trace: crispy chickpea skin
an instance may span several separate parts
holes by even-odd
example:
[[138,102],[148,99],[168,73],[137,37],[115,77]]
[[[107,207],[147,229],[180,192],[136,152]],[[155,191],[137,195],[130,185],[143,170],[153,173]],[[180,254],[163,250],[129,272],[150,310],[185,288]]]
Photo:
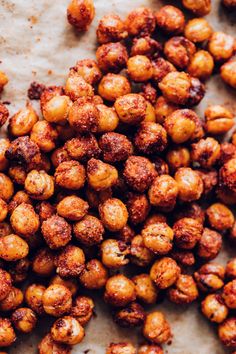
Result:
[[103,241],[100,248],[101,256],[102,263],[108,268],[115,269],[119,268],[128,264],[129,260],[126,255],[129,255],[129,248],[124,242],[113,239],[108,239],[104,241]]
[[39,216],[40,222],[42,222],[44,221],[55,214],[56,210],[56,209],[53,205],[48,202],[44,201],[42,201],[37,204],[35,208],[36,211]]
[[81,97],[74,102],[70,110],[69,114],[68,119],[70,126],[80,133],[87,133],[91,132],[93,133],[97,131],[98,123],[98,109],[97,109],[95,104],[89,98],[85,97]]
[[[72,69],[69,73],[65,86],[65,92],[68,97],[73,101],[75,101],[79,99],[81,99],[81,103],[85,101],[85,99],[93,101],[92,100],[94,95],[94,91],[92,85],[88,84],[83,77],[76,72],[76,70]],[[68,119],[69,120],[71,108],[75,106],[72,105],[70,108]]]
[[205,293],[215,292],[223,287],[224,283],[225,270],[224,267],[219,264],[213,263],[207,263],[204,265],[194,273],[194,277],[196,282],[199,289],[200,290]]
[[221,249],[222,245],[222,238],[221,234],[213,230],[206,228],[204,228],[201,239],[199,241],[197,247],[197,253],[200,258],[208,261],[213,259],[217,256]]
[[220,72],[221,77],[225,83],[235,89],[236,87],[236,58],[234,57],[228,61],[221,67]]
[[84,269],[85,265],[85,257],[84,253],[82,249],[73,245],[67,245],[60,253],[57,258],[56,260],[56,264],[57,268],[56,271],[60,276],[64,278],[73,277],[78,277]]
[[151,154],[161,152],[167,147],[167,135],[166,131],[160,124],[152,122],[142,122],[135,136],[134,140],[134,144],[138,151],[145,154]]
[[138,36],[142,37],[148,35],[149,35],[155,30],[156,20],[155,22],[155,17],[151,9],[143,7],[140,7],[135,9],[129,13],[126,19],[126,24],[129,35],[134,36]]
[[144,243],[145,247],[146,247],[153,252],[158,255],[165,255],[165,254],[169,253],[172,248],[173,239],[174,237],[174,233],[172,229],[165,223],[160,222],[148,226],[143,229],[141,233]]
[[11,316],[11,320],[14,326],[19,332],[24,333],[28,333],[32,332],[35,327],[37,322],[37,318],[35,313],[30,308],[22,307],[17,309],[16,309]]
[[194,301],[198,298],[199,293],[198,292],[197,286],[192,276],[184,274],[180,274],[176,282],[172,287],[168,289],[168,297],[170,301],[175,303],[178,304],[188,304]]
[[74,301],[71,309],[70,314],[72,317],[76,318],[79,323],[83,326],[84,326],[89,322],[93,315],[94,303],[92,299],[92,298],[84,296],[78,296]]
[[152,64],[150,60],[147,56],[141,55],[137,55],[130,57],[127,62],[127,69],[130,79],[136,82],[143,82],[147,81],[152,78],[153,71]]
[[150,277],[158,288],[161,289],[165,289],[173,285],[176,281],[180,273],[180,269],[175,260],[169,257],[164,257],[154,262],[156,263],[152,265],[150,272]]
[[195,257],[193,252],[186,250],[180,249],[182,250],[176,249],[171,252],[171,256],[176,262],[182,266],[186,267],[190,267],[194,265],[195,263]]
[[152,80],[156,86],[163,80],[166,75],[172,72],[176,72],[176,69],[172,63],[165,59],[161,57],[152,61],[153,71]]
[[[119,120],[118,116],[113,107],[107,107],[107,106],[103,104],[99,104],[98,106],[97,104],[98,114],[98,127],[97,132],[100,133],[112,132],[113,131],[117,128],[119,121]],[[114,91],[111,92],[114,93]]]
[[224,134],[233,127],[234,124],[233,115],[226,107],[219,105],[211,105],[206,109],[205,113],[205,117],[206,121],[205,126],[208,133],[212,135]]
[[191,0],[182,0],[182,3],[184,7],[192,12],[198,16],[204,16],[211,12],[211,0],[197,0],[199,1]]
[[38,345],[39,354],[56,354],[54,353],[61,354],[71,354],[71,347],[68,345],[56,342],[57,341],[54,341],[51,334],[47,334]]
[[169,72],[161,81],[158,86],[162,92],[163,96],[172,103],[179,105],[184,105],[187,103],[190,96],[191,83],[191,79],[189,75],[187,73],[183,72],[179,72],[173,71],[175,72]]
[[91,59],[88,59],[78,60],[73,70],[75,70],[77,74],[81,76],[88,84],[93,85],[97,84],[100,80],[102,78],[102,74],[99,68],[97,62]]
[[7,261],[16,261],[26,257],[28,255],[29,251],[29,247],[27,243],[20,237],[14,234],[9,234],[11,235],[3,236],[0,240],[0,258],[1,258]]
[[54,284],[62,285],[69,289],[72,295],[72,296],[76,295],[76,294],[78,290],[78,284],[76,280],[77,279],[64,279],[59,276],[60,275],[55,275],[50,281],[50,285],[56,285]]
[[61,316],[64,314],[69,312],[71,308],[72,304],[72,295],[69,289],[62,285],[57,284],[53,284],[48,287],[44,292],[42,298],[42,304],[45,312],[50,315],[57,317]]
[[8,128],[10,133],[11,134],[16,137],[17,137],[29,134],[34,126],[38,120],[38,117],[36,113],[30,103],[27,103],[25,108],[24,108],[19,111],[14,115],[10,119]]
[[83,219],[75,223],[73,227],[73,231],[74,235],[79,242],[86,246],[92,246],[98,244],[103,240],[104,228],[102,223],[97,217],[90,215],[86,215]]
[[236,167],[235,162],[236,164],[236,158],[232,158],[222,166],[219,173],[220,177],[220,187],[227,187],[232,193],[236,192]]
[[118,42],[119,43],[111,43],[103,44],[99,46],[96,52],[96,56],[99,68],[105,73],[110,72],[118,73],[118,72],[126,66],[128,59],[128,54],[125,46],[122,44]]
[[214,203],[209,207],[207,208],[206,213],[208,220],[209,223],[211,227],[219,231],[223,231],[232,227],[234,222],[234,217],[230,209],[223,204],[219,203]]
[[196,171],[195,171],[188,167],[182,167],[177,170],[174,177],[176,181],[178,186],[179,192],[178,196],[180,200],[186,202],[190,202],[196,200],[198,200],[201,196],[203,192],[203,182],[201,178]]
[[203,230],[203,226],[198,220],[190,218],[182,218],[177,221],[173,226],[174,235],[174,239],[177,246],[182,249],[193,249],[197,243],[201,238]]
[[169,167],[166,161],[158,156],[157,156],[151,161],[153,161],[155,168],[156,171],[159,176],[161,175],[165,175],[169,174]]
[[236,280],[234,279],[226,284],[223,289],[222,293],[222,297],[226,305],[229,309],[236,309]]
[[66,122],[69,112],[70,109],[72,105],[72,102],[68,96],[64,95],[57,95],[53,97],[47,102],[42,107],[42,112],[44,119],[50,123],[54,123],[64,125]]
[[199,50],[191,58],[187,68],[188,73],[192,76],[197,78],[201,80],[205,80],[210,77],[213,71],[214,67],[214,62],[213,58],[210,53],[204,50]]
[[87,214],[89,207],[88,203],[84,200],[80,198],[75,195],[71,195],[64,198],[58,203],[57,207],[57,211],[58,215],[63,217],[69,220],[75,221],[79,221],[80,220]]
[[44,238],[46,242],[51,249],[57,249],[66,245],[71,239],[71,226],[67,223],[65,219],[59,216],[55,215],[54,215],[42,222],[41,230]]
[[42,285],[36,284],[32,284],[26,288],[25,295],[25,300],[28,306],[35,312],[39,315],[41,315],[45,313],[44,311],[42,299],[44,293],[46,289],[47,288]]
[[161,53],[162,49],[162,44],[152,38],[147,35],[148,36],[141,37],[137,37],[133,39],[130,55],[132,56],[139,55],[144,55],[150,58],[158,56]]
[[143,267],[148,266],[152,261],[154,257],[154,255],[152,251],[151,251],[146,247],[145,247],[143,238],[141,235],[137,235],[132,239],[130,249],[130,255],[131,263],[132,263],[138,266]]
[[92,158],[88,161],[87,168],[87,175],[89,186],[93,189],[97,191],[105,190],[111,187],[117,183],[118,179],[118,172],[116,168],[115,167],[100,160]]
[[160,96],[156,101],[155,108],[156,122],[161,124],[164,123],[165,119],[176,110],[178,109],[178,106],[168,101],[162,96]]
[[136,295],[135,286],[133,282],[125,276],[121,274],[118,274],[113,276],[109,278],[105,286],[105,289],[104,298],[107,303],[115,307],[121,307],[125,306],[136,299]]
[[139,123],[145,119],[146,113],[147,104],[146,100],[139,94],[131,93],[117,98],[114,105],[117,114],[121,122],[125,123],[129,125],[135,125]]
[[11,275],[7,272],[4,270],[0,268],[0,301],[1,301],[8,296],[12,289],[12,282]]
[[54,262],[55,258],[53,253],[52,252],[49,248],[41,248],[36,254],[33,260],[32,265],[32,270],[38,275],[43,277],[47,277],[51,276],[54,272],[55,268]]
[[120,310],[117,311],[114,316],[114,321],[121,327],[127,328],[138,327],[142,325],[145,319],[146,315],[144,310],[142,306],[135,302],[133,302],[128,305]]
[[192,148],[191,155],[192,161],[199,163],[200,166],[204,168],[210,168],[215,165],[217,161],[220,157],[220,149],[221,151],[220,145],[216,139],[209,137],[205,139],[200,139],[197,143],[193,144],[192,143]]
[[13,182],[20,185],[24,185],[27,174],[26,170],[22,166],[18,165],[14,165],[9,167],[8,172],[9,176]]
[[25,203],[21,203],[14,209],[11,215],[10,219],[11,225],[15,232],[21,236],[27,238],[36,233],[39,228],[40,224],[38,215],[36,214],[32,205]]
[[22,303],[24,298],[24,296],[21,290],[13,286],[10,292],[0,303],[0,310],[4,312],[7,312],[12,311],[19,307]]
[[45,121],[40,121],[34,124],[30,135],[30,139],[38,145],[40,149],[44,152],[48,152],[52,151],[55,147],[58,136],[57,130],[48,122],[44,120]]
[[152,342],[156,344],[162,344],[167,342],[171,337],[172,336],[170,327],[163,313],[162,312],[154,311],[156,312],[149,313],[146,317],[143,328],[143,334],[145,338]]
[[190,154],[189,149],[183,146],[175,146],[169,150],[166,155],[166,159],[171,171],[175,172],[179,168],[184,167],[188,167],[190,164],[191,159],[190,158]]
[[98,92],[100,96],[108,101],[114,102],[116,99],[120,97],[131,93],[131,87],[130,83],[127,78],[121,75],[112,73],[107,73],[109,74],[104,75],[98,86]]
[[122,20],[118,15],[114,14],[108,14],[104,16],[103,16],[101,20],[100,20],[96,31],[98,43],[103,44],[111,42],[118,42],[127,38],[128,34],[125,23]]
[[95,10],[93,0],[71,0],[67,8],[67,18],[69,23],[73,26],[79,31],[87,31],[89,26],[93,20],[95,14]]
[[143,273],[135,276],[132,279],[135,285],[136,295],[137,295],[137,299],[143,303],[148,304],[155,304],[158,296],[158,291],[154,283],[148,274]]
[[[9,111],[6,106],[2,103],[0,103],[0,127],[1,127],[6,123],[9,116]],[[0,94],[1,92],[1,85],[0,87]]]
[[2,318],[1,316],[0,321],[0,346],[3,347],[8,347],[12,345],[16,339],[16,336],[10,320],[6,318]]
[[125,135],[116,133],[114,132],[111,132],[103,134],[99,140],[99,145],[102,151],[104,161],[109,163],[113,163],[121,161],[125,161],[133,152],[133,147],[131,142]]
[[50,198],[54,193],[54,181],[53,177],[49,175],[43,170],[38,171],[36,170],[32,170],[27,174],[24,185],[25,185],[25,189],[26,191],[32,199],[41,200],[45,200]]
[[126,342],[121,342],[119,343],[110,343],[106,350],[106,354],[135,354],[137,353],[135,348],[132,343]]
[[[9,147],[10,145],[10,140],[6,138],[0,138],[0,171],[3,171],[7,169],[8,165],[8,160],[6,158],[5,153]],[[9,175],[9,172],[8,173]]]
[[213,32],[212,28],[208,22],[205,18],[195,18],[188,21],[184,29],[184,34],[186,38],[194,43],[200,43],[205,41],[209,39]]
[[183,32],[185,22],[185,18],[183,12],[175,6],[167,5],[162,7],[155,14],[157,25],[160,29],[161,29],[166,33],[178,34]]
[[138,350],[138,354],[164,354],[163,349],[162,350],[161,346],[154,344],[144,344],[140,346]]
[[145,194],[128,193],[128,199],[126,203],[127,209],[128,209],[129,217],[130,222],[134,225],[140,224],[140,223],[144,222],[148,214],[150,209],[150,205],[148,199]]
[[126,224],[128,220],[128,212],[126,207],[121,200],[120,200],[116,198],[109,198],[103,203],[99,205],[99,212],[103,225],[110,231],[118,231],[122,229]]
[[[77,160],[80,161],[86,161],[93,157],[99,157],[100,153],[101,152],[96,139],[94,135],[90,133],[88,133],[83,135],[77,134],[77,136],[76,137],[72,139],[67,141],[64,146],[67,152],[71,159]],[[65,161],[60,161],[63,162]]]
[[211,322],[219,323],[223,322],[226,318],[228,314],[228,309],[224,302],[222,298],[219,294],[209,294],[201,303],[201,309],[204,316],[208,318]]
[[77,190],[83,187],[86,179],[85,169],[83,165],[82,165],[78,162],[74,160],[70,161],[62,162],[56,169],[55,174],[55,176],[54,174],[56,184],[61,187],[64,188],[72,190]]
[[71,345],[75,345],[79,343],[83,340],[85,334],[84,332],[84,328],[82,327],[77,319],[71,316],[66,316],[57,320],[54,323],[51,329],[51,333],[53,340],[56,340],[57,342],[66,344]]
[[22,191],[18,191],[13,197],[8,205],[8,211],[10,215],[11,215],[16,208],[21,204],[24,203],[32,205],[32,203],[31,199],[26,192]]
[[227,262],[225,271],[226,273],[226,277],[229,279],[236,279],[236,258],[233,258],[231,259]]
[[175,66],[180,69],[183,69],[187,67],[193,55],[195,54],[196,50],[194,43],[193,43],[184,37],[180,36],[175,36],[177,37],[173,37],[166,42],[164,46],[164,53],[167,59]]
[[8,212],[8,206],[6,202],[4,200],[0,198],[0,222],[4,221],[7,216]]
[[225,61],[231,58],[233,54],[234,50],[235,41],[233,37],[223,32],[214,32],[210,38],[208,44],[208,49],[215,61]]
[[8,202],[13,195],[14,191],[14,187],[12,182],[10,178],[6,175],[4,173],[0,173],[0,198],[2,199],[6,202]]
[[99,289],[104,287],[107,281],[108,277],[108,272],[107,270],[101,262],[97,259],[92,259],[85,264],[85,268],[79,277],[80,283],[87,289]]
[[163,175],[156,177],[151,185],[151,186],[148,192],[149,200],[151,204],[152,205],[159,208],[163,211],[170,211],[174,208],[178,194],[178,186],[175,180],[170,176],[166,174],[163,174]]
[[221,341],[225,346],[230,347],[235,347],[236,345],[236,318],[234,317],[227,317],[224,322],[219,325],[218,330],[218,335]]

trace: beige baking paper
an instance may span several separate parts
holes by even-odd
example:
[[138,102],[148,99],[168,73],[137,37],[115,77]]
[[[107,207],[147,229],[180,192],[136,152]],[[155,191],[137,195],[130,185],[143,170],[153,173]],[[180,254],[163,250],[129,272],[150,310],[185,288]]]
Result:
[[[167,1],[163,2],[156,0],[95,0],[96,16],[88,32],[81,35],[77,34],[67,23],[65,14],[68,0],[20,0],[14,1],[0,0],[0,70],[4,70],[11,79],[2,99],[11,102],[9,108],[12,113],[25,104],[27,97],[27,89],[32,81],[37,81],[46,84],[63,84],[68,68],[74,65],[78,59],[94,57],[96,45],[95,31],[98,21],[104,14],[112,12],[119,13],[123,18],[132,9],[140,5],[149,6],[155,9],[159,8],[163,3],[171,3]],[[228,352],[220,345],[214,330],[200,314],[197,306],[181,307],[168,303],[155,306],[164,311],[173,328],[174,338],[171,346],[166,346],[165,351],[171,354],[222,354]],[[97,317],[93,319],[87,327],[85,340],[73,349],[73,353],[81,354],[89,350],[87,354],[104,354],[106,346],[112,341],[131,340],[136,343],[140,343],[143,339],[140,333],[132,330],[121,330],[113,322],[108,308],[102,304],[98,302],[96,308]],[[208,92],[199,109],[201,115],[206,104],[222,103],[235,108],[236,96],[234,90],[227,89],[219,78],[215,77],[207,83]],[[236,31],[236,15],[226,13],[219,5],[219,0],[212,0],[214,9],[208,18],[215,30],[222,30],[235,35]],[[38,332],[30,336],[21,336],[12,349],[8,350],[10,354],[31,354],[37,352],[36,345],[46,330],[45,322],[40,322]],[[234,255],[233,250],[226,249],[220,256],[221,261],[225,263],[229,255]]]

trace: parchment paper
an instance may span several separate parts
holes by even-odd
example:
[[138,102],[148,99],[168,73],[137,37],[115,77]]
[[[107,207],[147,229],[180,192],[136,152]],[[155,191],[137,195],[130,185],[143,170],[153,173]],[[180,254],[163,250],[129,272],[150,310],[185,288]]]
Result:
[[[1,100],[11,102],[9,108],[12,113],[22,106],[27,98],[27,90],[31,82],[35,80],[41,83],[50,84],[63,84],[68,68],[74,65],[78,59],[87,58],[93,58],[96,45],[95,30],[99,19],[105,14],[111,12],[117,13],[124,17],[132,8],[142,5],[158,8],[165,3],[175,3],[170,1],[146,0],[95,0],[96,16],[88,32],[79,36],[67,23],[65,13],[68,0],[18,0],[12,1],[0,0],[0,70],[5,70],[10,79],[10,81]],[[166,353],[175,354],[222,354],[227,352],[218,341],[214,328],[201,315],[196,305],[185,307],[177,306],[167,303],[155,306],[165,312],[174,332],[174,338],[171,346],[165,346]],[[130,330],[121,330],[113,323],[109,309],[99,301],[96,304],[96,316],[86,328],[86,337],[84,341],[73,349],[73,353],[81,354],[88,350],[88,354],[105,354],[105,348],[111,341],[130,340],[137,344],[144,341],[140,333]],[[217,76],[206,83],[209,90],[198,111],[202,114],[204,107],[211,103],[222,103],[228,105],[235,110],[235,92],[227,88]],[[236,31],[236,14],[228,13],[219,6],[220,0],[212,0],[214,9],[208,18],[215,30],[222,30],[235,35]],[[29,336],[21,336],[9,353],[14,354],[31,354],[37,352],[36,346],[40,339],[47,330],[47,325],[42,320],[36,333]],[[233,250],[227,249],[221,253],[219,259],[224,264],[229,256],[234,254]]]

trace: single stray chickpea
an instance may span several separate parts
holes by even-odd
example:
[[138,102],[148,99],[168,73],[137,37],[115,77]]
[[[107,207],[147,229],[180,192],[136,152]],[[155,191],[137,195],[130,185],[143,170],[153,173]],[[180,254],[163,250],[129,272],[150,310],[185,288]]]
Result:
[[180,273],[180,269],[175,260],[169,257],[164,257],[154,262],[156,263],[152,265],[150,272],[150,277],[158,288],[161,289],[165,289],[173,285],[176,281]]
[[118,231],[122,229],[126,224],[128,220],[128,212],[126,207],[121,200],[120,200],[116,198],[109,198],[111,199],[107,199],[104,203],[100,204],[99,208],[99,212],[101,219],[102,222],[106,228],[110,231]]
[[16,261],[24,258],[28,255],[29,251],[29,247],[27,243],[20,237],[16,235],[12,234],[0,238],[0,258],[1,258],[7,261]]
[[208,221],[211,227],[219,231],[223,231],[232,227],[234,222],[234,217],[230,209],[223,204],[219,203],[215,203],[208,207],[206,211],[206,215],[208,219]]
[[184,31],[184,35],[186,38],[194,43],[200,43],[205,41],[209,39],[213,32],[212,28],[208,22],[205,18],[196,18],[189,20],[186,25]]
[[104,297],[105,301],[109,304],[116,307],[121,307],[125,306],[136,299],[136,295],[135,286],[133,282],[122,274],[118,274],[113,276],[109,278],[105,286],[105,290]]
[[219,105],[211,105],[206,109],[205,113],[205,117],[206,121],[205,126],[208,133],[212,135],[224,134],[233,127],[234,124],[233,115],[226,107]]
[[0,71],[0,93],[2,92],[5,85],[7,85],[8,81],[9,81],[7,75],[2,71]]
[[42,340],[38,346],[39,354],[53,354],[56,352],[62,354],[71,354],[71,347],[68,345],[54,341],[51,335],[52,334],[47,334]]
[[98,42],[101,44],[112,42],[116,42],[120,41],[124,39],[128,36],[128,32],[127,32],[125,23],[121,19],[118,15],[114,14],[108,14],[104,16],[103,16],[101,20],[99,22],[96,33]]
[[168,5],[161,7],[155,14],[156,20],[157,22],[157,26],[162,29],[165,33],[169,33],[178,34],[182,32],[183,32],[185,22],[185,18],[183,13],[181,10],[174,6],[170,5]]
[[12,345],[15,341],[16,340],[16,336],[10,320],[6,318],[2,318],[1,316],[0,321],[0,346],[3,347],[8,347]]
[[93,0],[71,0],[67,8],[67,18],[69,23],[76,28],[79,32],[83,31],[87,31],[89,26],[93,20],[95,14],[95,10]]
[[57,341],[58,342],[70,345],[75,345],[79,343],[83,340],[85,334],[84,331],[83,327],[82,327],[77,319],[71,316],[66,316],[56,320],[51,329],[51,333],[53,340]]
[[154,311],[156,312],[149,313],[146,318],[144,323],[143,330],[143,334],[145,338],[152,342],[156,344],[163,344],[167,342],[171,337],[172,336],[170,326],[162,312]]
[[224,302],[222,298],[219,294],[209,294],[201,303],[201,309],[204,316],[208,318],[211,322],[219,323],[223,322],[226,318],[228,314],[228,309]]
[[72,295],[69,289],[62,285],[57,284],[53,284],[48,287],[44,292],[42,297],[42,301],[43,307],[46,313],[53,316],[58,317],[70,311],[72,304]]
[[79,296],[74,300],[70,313],[71,316],[76,318],[79,323],[83,326],[84,326],[89,322],[93,315],[94,303],[92,299],[92,298],[85,296]]
[[35,327],[37,323],[37,318],[35,313],[30,308],[26,308],[20,307],[14,311],[11,317],[11,320],[15,328],[22,333],[31,333]]

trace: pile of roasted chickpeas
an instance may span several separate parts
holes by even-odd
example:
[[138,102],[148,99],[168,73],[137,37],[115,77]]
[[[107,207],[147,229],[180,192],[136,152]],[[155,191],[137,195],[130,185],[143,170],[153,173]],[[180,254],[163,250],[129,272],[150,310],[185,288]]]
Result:
[[[96,53],[97,61],[88,59],[78,61],[70,70],[64,86],[42,87],[36,84],[31,87],[30,98],[40,98],[42,120],[30,103],[8,119],[9,113],[5,105],[0,103],[0,125],[7,123],[8,137],[0,139],[0,347],[5,348],[13,344],[18,333],[31,333],[37,325],[38,319],[46,315],[55,319],[50,331],[38,346],[40,354],[70,354],[72,346],[81,342],[84,338],[86,325],[92,317],[95,304],[89,292],[101,290],[117,324],[122,327],[141,327],[146,342],[137,350],[132,343],[110,343],[105,354],[163,354],[162,345],[170,342],[172,335],[170,325],[161,311],[146,312],[144,308],[154,304],[165,297],[178,306],[200,300],[202,313],[210,321],[218,325],[219,339],[228,347],[236,349],[236,258],[231,259],[225,266],[213,261],[221,250],[223,238],[233,245],[236,241],[236,223],[232,208],[236,203],[236,132],[229,142],[222,142],[222,138],[234,125],[234,115],[228,108],[220,105],[211,105],[206,109],[204,120],[192,108],[204,98],[206,81],[219,67],[223,81],[236,89],[236,40],[224,32],[215,32],[205,18],[197,17],[187,22],[182,10],[168,4],[155,12],[143,7],[133,10],[124,21],[116,14],[105,15],[100,21],[97,30],[98,47]],[[68,21],[80,31],[87,29],[94,16],[93,0],[73,0],[68,7]],[[183,0],[183,5],[197,16],[207,15],[211,7],[210,0],[198,1]],[[0,72],[0,89],[9,81],[4,73]],[[156,39],[157,32],[167,36],[162,43]],[[236,5],[235,0],[223,2],[228,7]],[[126,271],[129,264],[133,265],[129,278]],[[90,291],[84,295],[83,288]]]

